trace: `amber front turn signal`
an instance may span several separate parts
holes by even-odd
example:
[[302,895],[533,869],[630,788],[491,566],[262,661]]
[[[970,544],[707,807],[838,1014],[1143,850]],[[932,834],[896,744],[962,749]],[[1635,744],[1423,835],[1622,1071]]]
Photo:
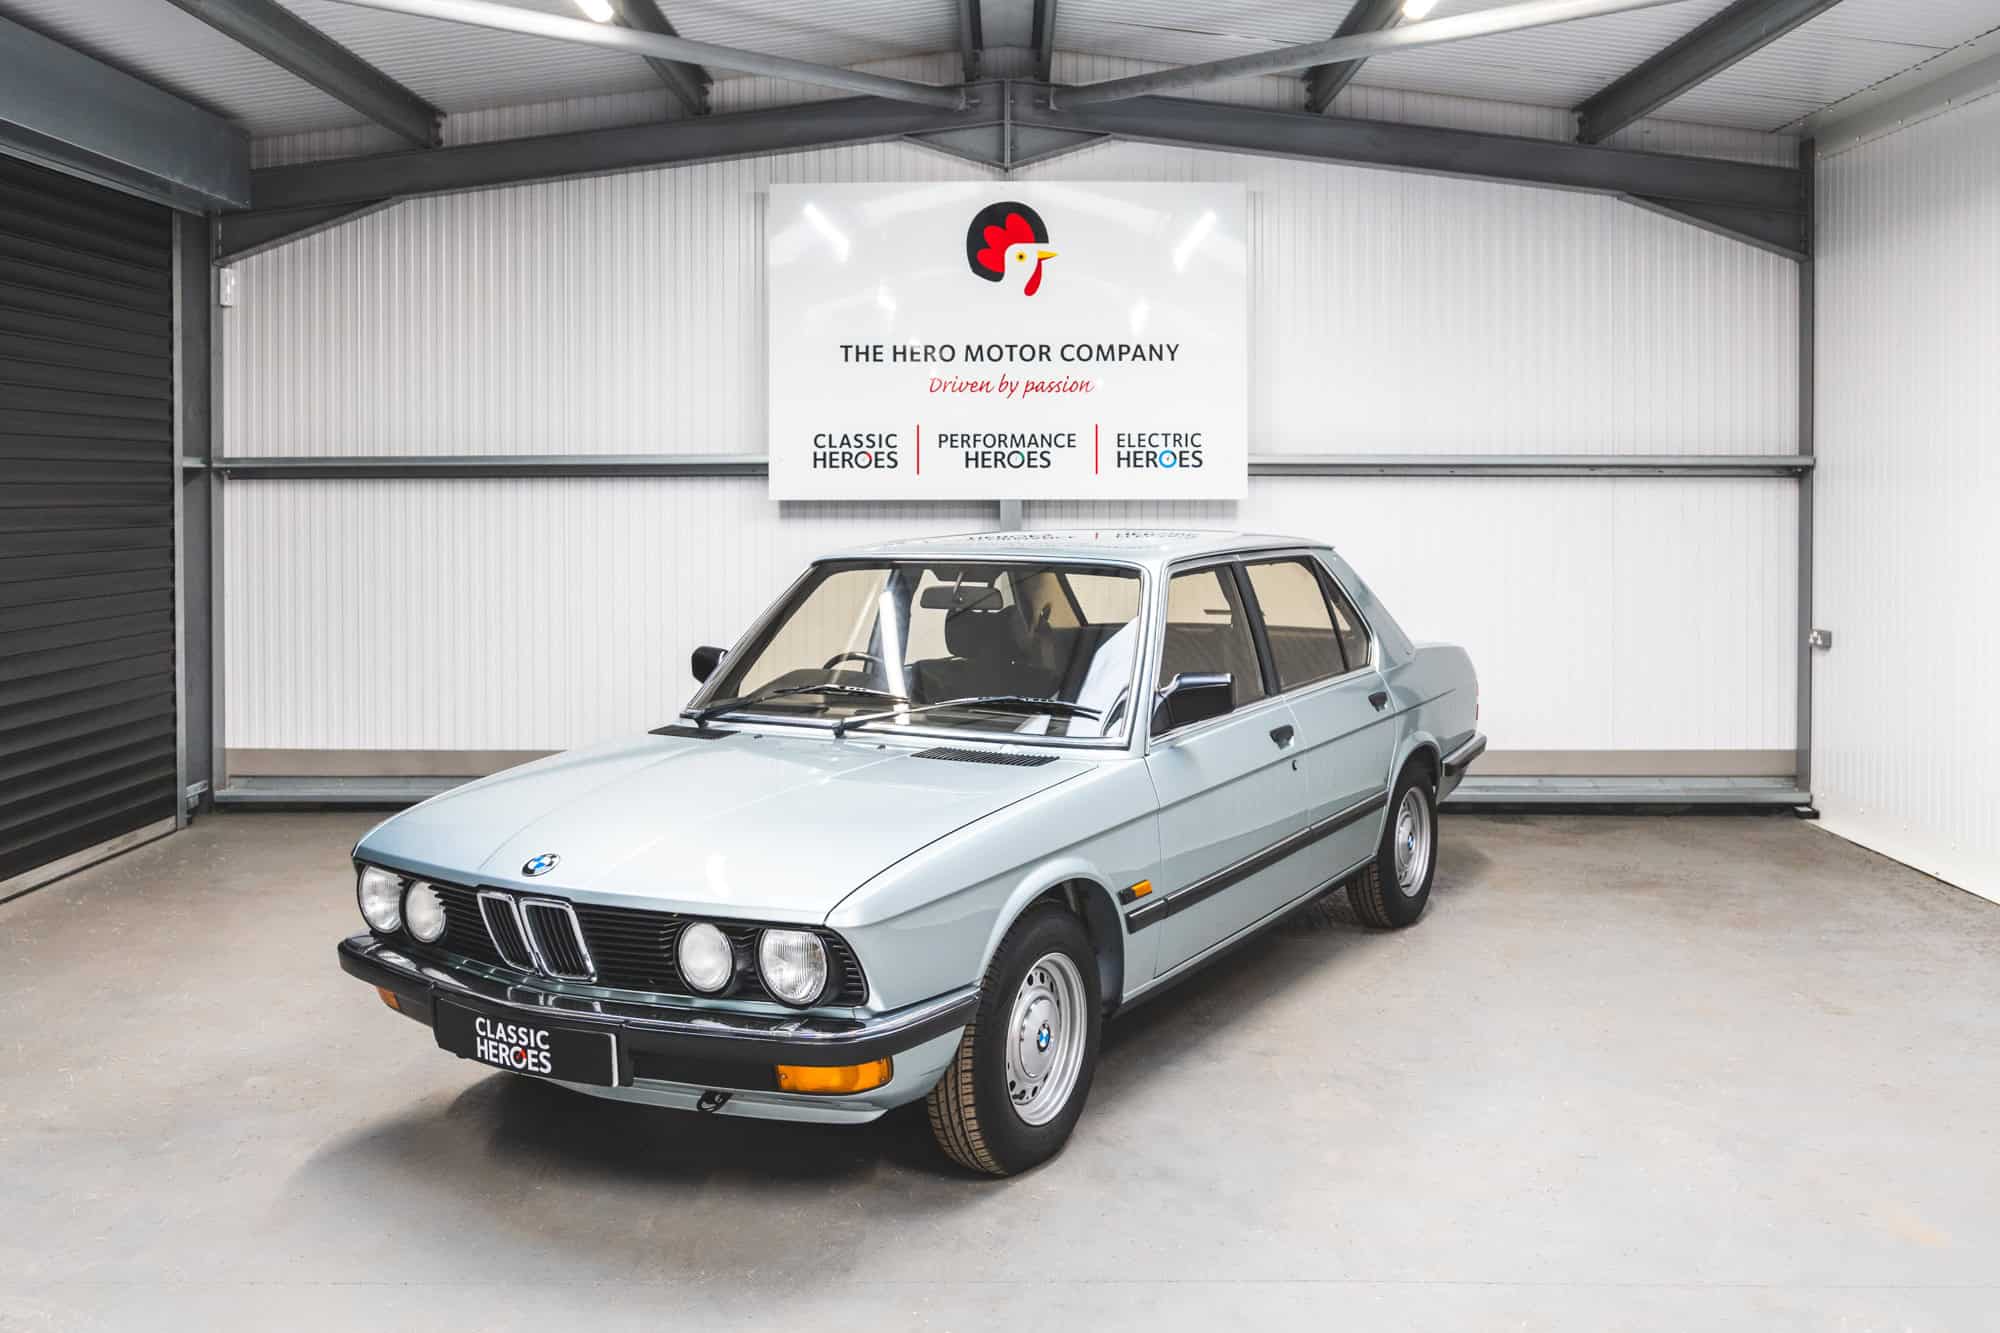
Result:
[[385,1005],[394,1010],[400,1011],[400,1004],[396,995],[393,991],[385,987],[377,987],[378,994]]
[[774,1067],[780,1091],[813,1094],[850,1094],[874,1089],[888,1083],[892,1075],[892,1062],[889,1057],[857,1065],[825,1067],[779,1065]]

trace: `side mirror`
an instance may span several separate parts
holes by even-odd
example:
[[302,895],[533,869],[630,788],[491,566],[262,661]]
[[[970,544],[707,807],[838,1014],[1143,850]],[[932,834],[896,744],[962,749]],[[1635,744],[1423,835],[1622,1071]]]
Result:
[[1233,674],[1225,673],[1179,673],[1158,692],[1152,729],[1157,733],[1227,714],[1233,709]]
[[726,655],[727,649],[714,646],[700,646],[693,650],[690,661],[693,677],[699,683],[706,683],[717,669]]

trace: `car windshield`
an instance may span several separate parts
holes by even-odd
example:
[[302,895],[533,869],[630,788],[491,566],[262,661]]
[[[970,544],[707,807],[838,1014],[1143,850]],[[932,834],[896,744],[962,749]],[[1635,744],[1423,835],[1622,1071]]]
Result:
[[1090,564],[882,561],[821,564],[795,589],[756,638],[726,663],[701,712],[712,717],[737,711],[838,722],[865,717],[873,729],[907,727],[1085,738],[1120,736],[1126,730],[1138,643],[1141,581],[1137,570]]

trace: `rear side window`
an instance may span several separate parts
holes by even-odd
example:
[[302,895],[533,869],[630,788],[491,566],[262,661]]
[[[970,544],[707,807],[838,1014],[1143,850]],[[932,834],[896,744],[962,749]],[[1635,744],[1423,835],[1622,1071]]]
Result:
[[1230,568],[1224,565],[1176,574],[1169,583],[1163,654],[1158,681],[1163,687],[1179,674],[1228,672],[1233,678],[1233,705],[1239,707],[1262,698],[1265,694],[1255,641]]
[[1352,603],[1336,583],[1329,579],[1326,584],[1337,631],[1348,669],[1354,670],[1371,664],[1370,634]]
[[1305,560],[1293,558],[1248,564],[1246,569],[1263,622],[1281,688],[1287,690],[1342,674],[1346,669],[1334,610],[1329,604],[1321,580]]

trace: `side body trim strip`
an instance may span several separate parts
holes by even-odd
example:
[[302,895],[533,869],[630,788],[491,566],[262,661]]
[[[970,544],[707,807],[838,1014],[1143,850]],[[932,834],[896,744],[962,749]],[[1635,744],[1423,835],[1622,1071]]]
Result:
[[1135,932],[1185,910],[1330,835],[1386,807],[1387,792],[1377,792],[1175,892],[1125,914],[1128,932]]

